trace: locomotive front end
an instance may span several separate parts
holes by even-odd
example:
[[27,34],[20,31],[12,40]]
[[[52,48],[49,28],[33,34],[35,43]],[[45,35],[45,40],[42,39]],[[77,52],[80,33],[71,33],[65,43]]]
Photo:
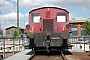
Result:
[[29,11],[29,25],[26,26],[27,34],[27,36],[30,40],[30,44],[29,48],[30,46],[33,50],[34,47],[34,51],[46,51],[48,52],[56,50],[57,52],[57,50],[61,50],[68,49],[68,48],[70,45],[68,41],[68,40],[70,33],[70,27],[68,15],[69,15],[68,11],[67,11],[64,9],[53,7],[42,7],[44,8],[39,8],[31,11],[30,13]]

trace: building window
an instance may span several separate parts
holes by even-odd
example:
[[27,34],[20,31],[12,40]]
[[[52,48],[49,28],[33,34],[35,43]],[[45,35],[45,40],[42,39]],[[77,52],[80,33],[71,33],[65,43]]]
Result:
[[78,28],[77,30],[77,26],[72,26],[71,28],[72,32],[72,36],[77,36],[78,35],[77,32]]
[[66,22],[66,13],[59,13],[61,12],[57,13],[57,22]]
[[15,30],[10,30],[10,36],[12,37],[14,34]]
[[40,13],[33,13],[32,16],[32,22],[37,23],[41,22],[40,21]]

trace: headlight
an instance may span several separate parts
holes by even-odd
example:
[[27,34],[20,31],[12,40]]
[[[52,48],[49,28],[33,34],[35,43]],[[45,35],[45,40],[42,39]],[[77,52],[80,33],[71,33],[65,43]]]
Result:
[[71,24],[67,24],[66,27],[69,28],[71,27]]

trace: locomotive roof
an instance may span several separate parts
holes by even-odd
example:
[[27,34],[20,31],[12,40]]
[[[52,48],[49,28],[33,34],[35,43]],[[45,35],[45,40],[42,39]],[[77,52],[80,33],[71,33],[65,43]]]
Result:
[[33,10],[28,13],[30,13],[36,10],[47,8],[54,8],[63,10],[69,13],[66,9],[61,8],[57,7],[43,7],[34,9]]

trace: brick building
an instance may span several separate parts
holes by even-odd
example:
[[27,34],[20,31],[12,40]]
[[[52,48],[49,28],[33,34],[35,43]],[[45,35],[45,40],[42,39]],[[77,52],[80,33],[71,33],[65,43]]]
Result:
[[[6,31],[6,36],[10,36],[9,37],[13,36],[14,33],[17,29],[17,27],[13,26],[5,29]],[[21,32],[24,33],[24,29],[22,28],[20,28]]]
[[85,35],[83,24],[87,21],[89,21],[90,23],[90,19],[88,18],[74,18],[76,19],[72,19],[68,20],[71,22],[68,23],[70,23],[72,27],[71,26],[72,30],[71,28],[72,32],[73,37],[74,36],[78,36]]

